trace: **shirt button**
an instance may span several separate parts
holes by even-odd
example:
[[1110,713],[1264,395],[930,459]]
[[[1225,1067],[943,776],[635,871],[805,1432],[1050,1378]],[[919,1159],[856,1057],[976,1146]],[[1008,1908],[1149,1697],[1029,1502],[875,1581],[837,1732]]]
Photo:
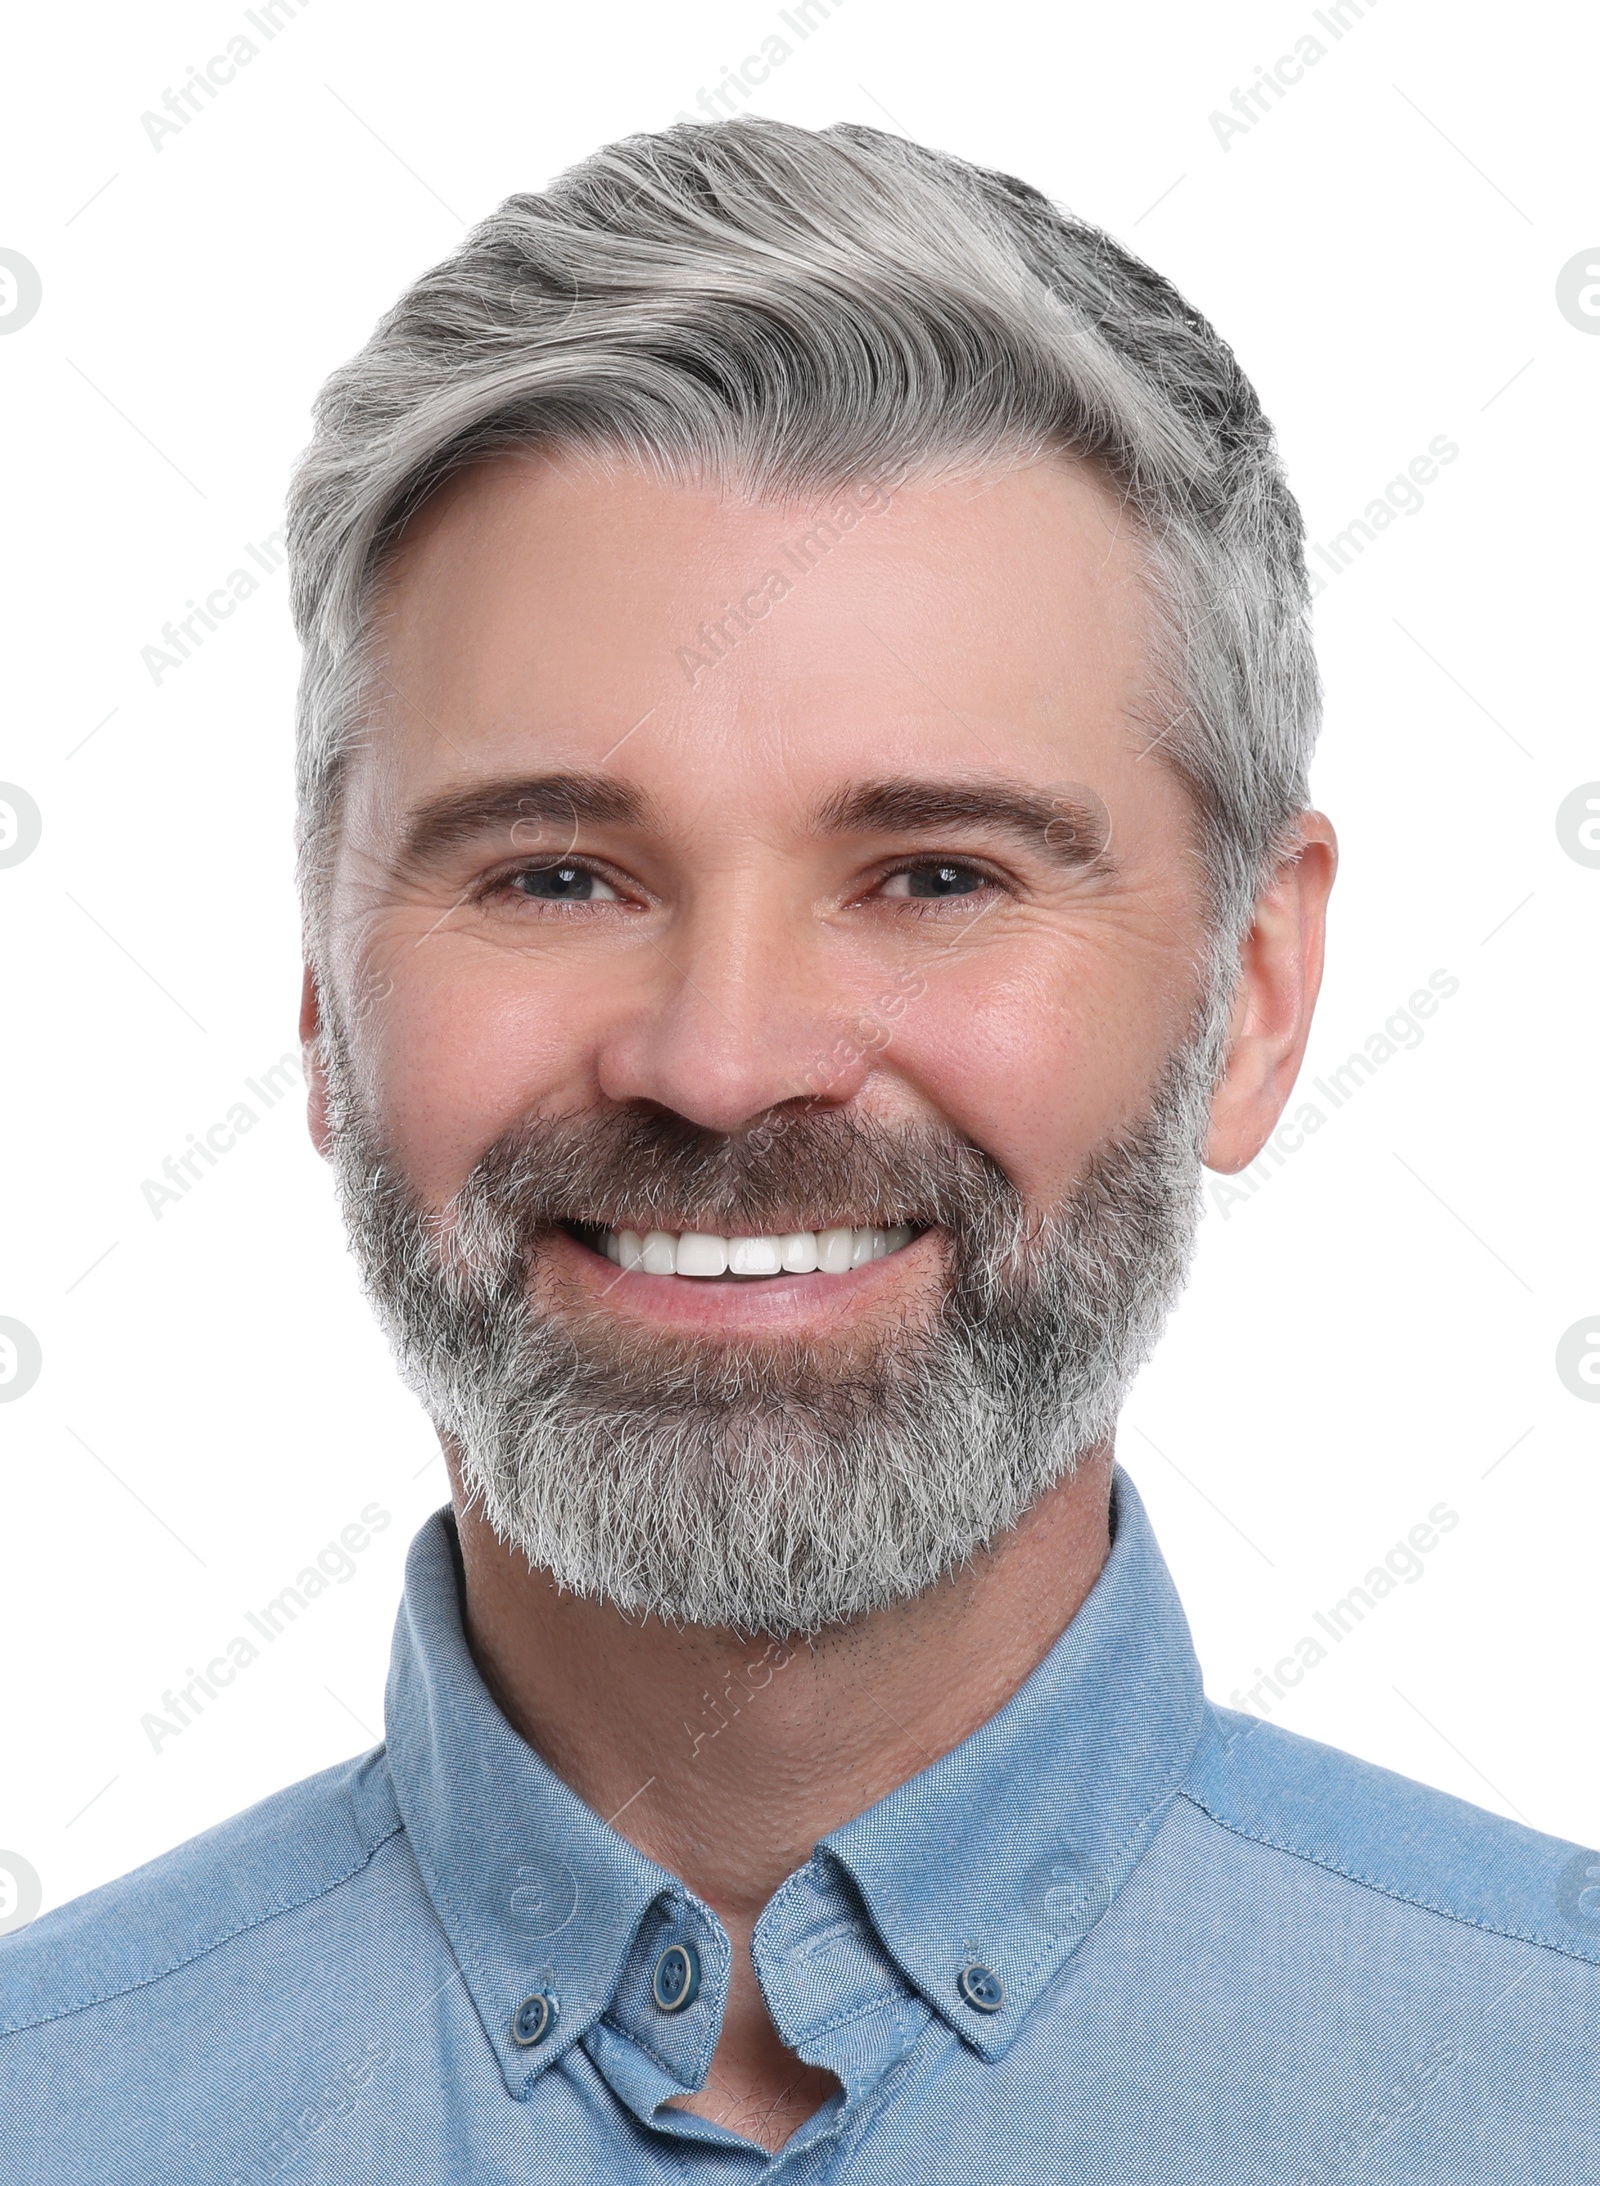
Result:
[[984,2013],[992,2013],[1001,2009],[1005,2000],[1005,1988],[1001,1977],[989,1967],[979,1964],[964,1967],[958,1976],[957,1987],[963,1999],[971,2008]]
[[699,1991],[701,1972],[698,1956],[693,1946],[685,1941],[668,1945],[658,1958],[652,1976],[651,1991],[654,2002],[663,2012],[676,2012],[693,2003]]
[[555,2023],[559,2009],[557,1999],[547,1991],[539,1991],[524,1999],[514,2014],[512,2022],[512,2036],[519,2046],[534,2046],[545,2038]]

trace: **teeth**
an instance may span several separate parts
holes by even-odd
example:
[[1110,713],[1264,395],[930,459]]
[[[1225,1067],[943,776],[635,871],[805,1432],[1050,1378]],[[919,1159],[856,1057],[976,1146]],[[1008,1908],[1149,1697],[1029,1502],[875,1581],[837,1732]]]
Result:
[[831,1274],[847,1272],[852,1265],[854,1232],[848,1228],[834,1227],[817,1233],[817,1263],[819,1271]]
[[[759,1276],[780,1273],[783,1267],[783,1239],[769,1236],[734,1237],[727,1243],[727,1267],[730,1273],[748,1276]],[[681,1248],[679,1266],[682,1271]]]
[[674,1273],[684,1276],[711,1278],[724,1274],[729,1264],[729,1242],[722,1237],[700,1233],[683,1233],[677,1241]]
[[902,1248],[914,1235],[909,1225],[888,1229],[840,1226],[821,1230],[776,1235],[723,1237],[707,1233],[607,1231],[602,1242],[605,1256],[626,1271],[699,1278],[771,1276],[781,1272],[841,1274]]

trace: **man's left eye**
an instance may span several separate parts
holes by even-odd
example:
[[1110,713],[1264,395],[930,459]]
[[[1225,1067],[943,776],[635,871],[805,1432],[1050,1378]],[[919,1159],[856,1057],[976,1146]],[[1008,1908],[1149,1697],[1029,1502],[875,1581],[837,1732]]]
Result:
[[600,876],[589,868],[571,863],[563,862],[548,866],[523,869],[511,877],[511,885],[520,892],[536,900],[564,902],[588,902],[621,900],[616,891]]
[[988,885],[988,876],[972,866],[949,861],[931,862],[907,868],[888,877],[883,887],[883,894],[890,897],[926,899],[941,899],[971,894]]

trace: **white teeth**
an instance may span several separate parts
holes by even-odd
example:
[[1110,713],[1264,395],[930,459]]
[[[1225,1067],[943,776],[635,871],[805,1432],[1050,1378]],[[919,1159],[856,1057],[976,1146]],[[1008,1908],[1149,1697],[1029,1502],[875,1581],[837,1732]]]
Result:
[[727,1249],[727,1268],[730,1273],[751,1276],[764,1276],[781,1272],[783,1265],[782,1241],[774,1235],[730,1238]]
[[822,1272],[831,1274],[847,1272],[852,1264],[852,1247],[855,1233],[850,1228],[835,1227],[817,1232],[817,1267]]
[[703,1233],[684,1233],[677,1240],[675,1272],[681,1276],[713,1278],[726,1272],[729,1264],[729,1242],[722,1237]]
[[781,1272],[842,1274],[902,1248],[914,1235],[909,1225],[889,1229],[839,1226],[817,1231],[726,1238],[708,1233],[669,1233],[657,1230],[645,1234],[629,1229],[604,1232],[602,1248],[606,1257],[625,1271],[710,1279],[729,1274],[739,1277],[771,1276]]

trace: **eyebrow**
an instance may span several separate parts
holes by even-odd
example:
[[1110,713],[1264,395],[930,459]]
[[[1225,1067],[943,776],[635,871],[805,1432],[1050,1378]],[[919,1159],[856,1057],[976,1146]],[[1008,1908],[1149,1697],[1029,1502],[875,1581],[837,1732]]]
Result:
[[1019,839],[1059,863],[1078,869],[1091,863],[1109,848],[1109,820],[1094,793],[1076,794],[1069,788],[1042,790],[1023,783],[977,779],[931,780],[904,776],[847,786],[831,794],[815,811],[813,823],[818,833],[896,834],[978,825],[996,829]]
[[[396,863],[403,869],[416,870],[438,865],[453,852],[489,834],[516,829],[519,822],[573,829],[579,824],[638,826],[650,824],[654,811],[650,801],[636,786],[609,776],[577,771],[531,776],[499,777],[442,794],[420,805],[407,818]],[[551,846],[529,841],[515,847],[533,849]]]
[[[815,834],[901,834],[981,825],[1020,839],[1058,863],[1077,869],[1092,863],[1109,847],[1105,811],[1087,797],[1008,781],[899,777],[842,786],[814,808],[812,824]],[[421,804],[407,818],[396,863],[401,870],[424,870],[487,835],[529,825],[574,830],[581,824],[660,828],[662,821],[655,804],[634,783],[582,770],[541,775],[498,777],[444,793]],[[525,840],[514,847],[562,854],[567,845]]]

